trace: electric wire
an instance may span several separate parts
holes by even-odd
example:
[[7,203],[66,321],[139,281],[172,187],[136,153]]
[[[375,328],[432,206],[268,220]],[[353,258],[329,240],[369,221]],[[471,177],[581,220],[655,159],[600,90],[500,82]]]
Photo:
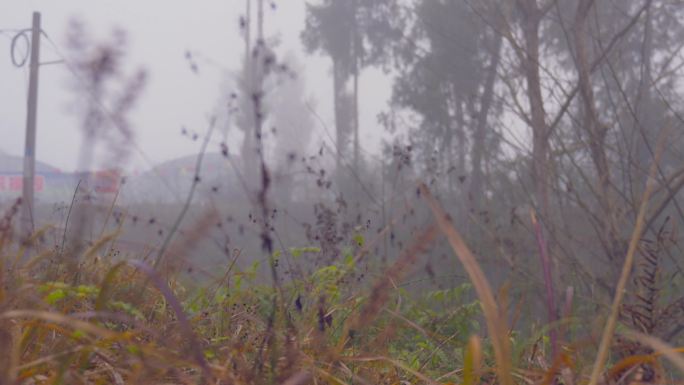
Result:
[[[29,58],[30,54],[30,40],[26,32],[32,31],[29,29],[25,29],[20,31],[13,36],[11,40],[10,49],[10,56],[12,63],[15,67],[23,67],[27,62]],[[17,60],[16,51],[16,45],[20,38],[24,38],[23,39],[27,48],[25,53],[23,57]]]

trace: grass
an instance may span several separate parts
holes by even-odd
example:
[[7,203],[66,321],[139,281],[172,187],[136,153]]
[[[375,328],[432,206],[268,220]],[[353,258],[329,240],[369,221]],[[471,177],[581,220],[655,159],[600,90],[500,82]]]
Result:
[[[573,302],[596,300],[578,295],[569,286],[559,318],[550,252],[533,210],[530,217],[540,256],[547,321],[538,321],[533,313],[523,317],[529,324],[518,325],[526,297],[513,299],[511,284],[493,288],[477,257],[427,186],[419,185],[418,193],[431,220],[411,238],[398,241],[407,245],[391,260],[362,273],[358,270],[371,259],[374,247],[395,236],[392,224],[379,231],[375,239],[366,240],[358,233],[338,245],[338,212],[321,205],[316,206],[318,234],[336,250],[334,260],[325,255],[308,275],[299,265],[287,279],[279,275],[275,265],[286,255],[296,266],[304,255],[328,253],[325,247],[280,245],[275,251],[266,199],[272,180],[264,158],[262,138],[262,90],[246,90],[255,116],[244,120],[253,125],[260,162],[251,170],[261,176],[254,205],[262,210],[258,223],[272,279],[266,284],[256,263],[246,268],[237,262],[241,252],[230,254],[225,267],[197,283],[186,277],[183,256],[204,237],[217,220],[214,212],[206,213],[182,242],[172,242],[193,202],[204,155],[216,122],[213,118],[197,159],[192,185],[180,213],[164,237],[160,247],[123,260],[112,255],[124,225],[132,226],[123,213],[114,232],[104,233],[116,205],[116,197],[109,207],[100,238],[82,246],[72,232],[84,229],[83,218],[71,219],[71,206],[63,229],[54,245],[45,245],[44,235],[58,229],[42,228],[26,243],[15,241],[12,221],[20,205],[14,204],[0,222],[0,384],[290,384],[491,384],[510,385],[675,383],[684,369],[684,348],[673,346],[655,337],[655,325],[681,316],[683,297],[658,312],[658,247],[652,249],[640,281],[643,293],[628,293],[640,253],[648,201],[654,189],[653,178],[666,135],[662,135],[610,308],[605,314]],[[110,127],[127,139],[131,136],[126,119],[146,79],[143,71],[123,83],[115,64],[123,52],[117,39],[100,46],[83,39],[83,29],[75,24],[70,39],[78,65],[68,67],[76,75],[86,107],[83,126],[87,145],[82,148],[81,159],[92,159],[93,142],[106,138]],[[468,283],[454,283],[445,289],[407,290],[405,283],[443,236],[455,258],[454,273],[466,272]],[[123,164],[128,151],[125,141],[107,147],[114,164]],[[105,91],[113,84],[125,84],[120,99]],[[322,169],[317,175],[319,187],[330,186]],[[221,152],[234,168],[225,143],[221,143]],[[637,299],[626,305],[627,294],[634,294]],[[654,212],[661,213],[670,198]],[[347,206],[341,198],[336,204]]]
[[[0,361],[0,384],[417,384],[579,384],[596,379],[597,383],[625,383],[645,366],[653,367],[661,384],[674,376],[663,360],[683,371],[682,348],[672,347],[657,338],[621,329],[619,334],[651,348],[651,353],[627,355],[620,359],[609,356],[616,317],[612,312],[600,345],[609,347],[594,361],[598,335],[571,342],[559,331],[559,354],[550,356],[549,330],[563,330],[572,321],[570,313],[556,325],[548,325],[533,340],[522,337],[530,330],[510,330],[507,290],[495,294],[476,258],[427,187],[421,186],[421,195],[433,213],[435,225],[427,226],[393,263],[381,270],[366,285],[357,274],[357,263],[368,248],[347,248],[339,261],[320,267],[312,274],[266,286],[256,278],[257,267],[238,269],[233,258],[217,278],[198,285],[171,270],[156,269],[140,260],[115,261],[100,255],[116,241],[118,233],[105,234],[79,255],[70,255],[67,248],[30,247],[31,258],[23,261],[24,249],[3,235],[0,284],[0,342],[5,356]],[[443,234],[471,282],[449,289],[410,293],[400,285],[422,257]],[[294,258],[322,252],[314,246],[287,250]],[[374,242],[354,239],[360,245]],[[76,260],[79,271],[72,271]]]

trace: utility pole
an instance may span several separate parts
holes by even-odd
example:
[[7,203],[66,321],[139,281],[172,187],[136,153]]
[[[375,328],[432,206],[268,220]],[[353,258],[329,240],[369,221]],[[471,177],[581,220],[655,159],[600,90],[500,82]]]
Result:
[[352,4],[353,8],[353,19],[352,42],[353,68],[353,116],[354,154],[353,162],[354,172],[358,174],[359,170],[360,149],[359,126],[359,107],[358,103],[359,95],[359,85],[360,57],[362,50],[361,46],[362,42],[359,35],[358,4],[358,0],[354,0]]
[[264,35],[263,31],[264,25],[264,1],[262,0],[258,0],[257,20],[258,26],[257,33],[258,31],[258,40],[261,44],[265,44],[264,39]]
[[27,107],[26,129],[23,174],[23,179],[21,229],[21,233],[22,241],[28,241],[34,230],[33,213],[34,207],[35,157],[37,113],[39,66],[40,54],[41,15],[38,11],[33,13],[31,44],[29,84]]
[[254,141],[255,143],[254,124],[255,108],[252,97],[254,86],[254,79],[256,71],[253,64],[256,62],[254,55],[252,43],[252,0],[245,0],[244,37],[245,51],[243,79],[241,100],[242,118],[238,123],[244,134],[241,153],[243,166],[243,173],[249,190],[254,189],[256,177],[254,171],[256,162]]
[[[251,0],[246,0],[245,6],[246,10],[244,22],[244,30],[245,52],[245,64],[244,62],[246,81],[251,81],[251,49]],[[251,88],[251,82],[250,85]]]

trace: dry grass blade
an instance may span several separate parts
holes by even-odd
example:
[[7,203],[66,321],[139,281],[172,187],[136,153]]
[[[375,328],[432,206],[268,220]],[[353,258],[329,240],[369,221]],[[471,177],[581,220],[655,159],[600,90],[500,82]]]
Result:
[[607,379],[610,381],[614,381],[618,376],[626,371],[631,369],[639,365],[644,364],[654,364],[656,360],[655,355],[651,354],[646,354],[644,355],[636,355],[627,357],[619,361],[614,365],[611,368],[607,375]]
[[569,368],[573,367],[573,363],[571,357],[564,352],[561,352],[555,356],[551,366],[547,369],[544,372],[540,385],[549,385],[553,384],[556,379],[558,374],[562,372],[563,368]]
[[473,385],[477,383],[482,363],[482,348],[480,338],[474,335],[470,337],[464,357],[463,380],[462,385]]
[[381,357],[357,357],[347,358],[344,360],[355,362],[368,362],[379,361],[386,362],[392,365],[401,370],[411,374],[425,383],[433,385],[439,385],[436,381],[432,380],[423,374],[400,362],[387,357]]
[[655,187],[655,177],[658,165],[663,148],[667,129],[661,132],[655,157],[651,165],[648,178],[645,189],[643,193],[634,229],[630,240],[628,249],[619,280],[617,285],[614,299],[611,308],[611,312],[605,326],[594,365],[591,374],[589,385],[597,385],[602,371],[607,360],[612,338],[615,331],[620,310],[625,294],[626,288],[634,262],[634,257],[642,235],[649,200]]
[[491,338],[497,364],[497,374],[502,385],[513,385],[513,380],[511,376],[512,368],[510,349],[510,342],[508,338],[508,331],[502,311],[497,304],[491,288],[483,272],[472,253],[439,204],[425,185],[421,184],[420,189],[435,217],[440,230],[445,234],[452,248],[463,265],[476,291],[486,319],[487,325]]
[[429,246],[435,240],[438,233],[435,225],[429,225],[426,229],[416,240],[400,257],[385,273],[374,286],[367,304],[363,309],[360,315],[359,325],[368,325],[377,315],[388,298],[388,293],[393,285],[393,281],[399,280],[405,272],[417,259],[420,254],[424,253]]
[[32,234],[28,239],[21,243],[18,249],[12,266],[12,270],[16,270],[20,265],[26,263],[32,249],[36,245],[38,240],[42,238],[46,233],[55,227],[51,225],[47,225]]
[[7,383],[15,383],[20,371],[19,366],[21,359],[22,352],[21,339],[21,327],[18,325],[12,325],[7,336],[3,338],[1,336],[5,351],[8,358],[5,358],[5,363],[0,363],[0,368],[4,368],[7,372],[3,374],[0,370],[0,381],[2,381],[4,376]]
[[661,355],[665,357],[683,373],[684,373],[684,356],[679,352],[683,349],[676,349],[658,338],[641,333],[635,332],[627,332],[627,336],[636,340],[650,347],[655,351],[655,355]]
[[388,313],[410,326],[412,328],[420,333],[427,338],[433,338],[432,334],[427,331],[422,327],[415,322],[414,322],[397,312],[387,308],[383,309]]
[[316,368],[316,369],[319,374],[320,375],[325,378],[329,381],[328,383],[340,385],[350,385],[338,378],[329,372],[325,370],[320,368]]
[[61,352],[51,354],[47,356],[42,357],[16,367],[16,370],[24,370],[41,365],[47,363],[55,361],[59,358],[77,353],[86,349],[86,347],[82,346],[78,346]]
[[114,284],[114,279],[116,275],[121,268],[125,266],[125,262],[119,262],[109,269],[102,282],[100,286],[100,291],[97,298],[95,302],[95,310],[100,311],[104,309],[109,296],[111,290]]
[[106,339],[113,339],[120,335],[119,334],[104,328],[95,325],[91,323],[60,314],[46,311],[32,310],[11,310],[0,314],[0,319],[6,319],[29,318],[42,320],[50,323],[62,325]]
[[301,385],[309,382],[311,378],[311,374],[309,371],[303,370],[290,377],[281,384],[284,385]]
[[186,316],[180,303],[168,286],[162,279],[158,273],[145,264],[139,261],[130,261],[129,264],[143,271],[152,281],[165,298],[175,313],[181,328],[181,331],[189,342],[195,361],[202,368],[204,380],[207,380],[211,377],[209,368],[205,359],[200,345]]
[[[356,317],[350,317],[345,323],[343,335],[347,335],[352,328],[360,328],[370,324],[380,312],[388,298],[393,281],[397,281],[405,272],[429,246],[437,238],[438,232],[437,228],[434,224],[427,227],[416,239],[414,243],[404,250],[402,254],[397,260],[374,285],[367,302],[363,308]],[[346,339],[340,339],[337,348],[338,353],[342,351],[347,341]]]
[[120,231],[116,231],[111,233],[107,235],[100,237],[84,254],[84,259],[88,260],[92,257],[104,246],[111,241],[115,239],[120,235]]

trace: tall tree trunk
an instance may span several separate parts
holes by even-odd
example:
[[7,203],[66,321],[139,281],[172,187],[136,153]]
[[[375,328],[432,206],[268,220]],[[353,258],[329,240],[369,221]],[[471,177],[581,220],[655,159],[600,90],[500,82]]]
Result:
[[251,64],[251,0],[245,0],[245,8],[244,31],[244,40],[245,48],[244,67],[245,77],[249,82],[251,79],[251,70],[250,72]]
[[353,49],[353,121],[354,143],[354,170],[357,174],[359,170],[360,152],[359,123],[359,111],[358,104],[359,96],[358,92],[359,86],[360,56],[362,52],[361,49],[361,42],[359,34],[359,30],[357,17],[358,7],[358,0],[354,0],[353,7],[354,16],[353,21],[354,22],[352,39]]
[[243,78],[242,113],[242,118],[239,124],[244,134],[241,151],[242,157],[244,178],[248,188],[252,191],[256,191],[260,187],[260,182],[263,178],[262,172],[263,148],[261,131],[265,117],[263,93],[263,83],[266,72],[265,60],[266,50],[263,27],[264,23],[263,0],[257,0],[257,29],[256,44],[252,44],[251,29],[251,0],[246,0],[245,31],[245,53]]
[[264,39],[264,9],[263,5],[264,0],[258,0],[257,19],[257,32],[258,34],[257,43],[262,45],[265,44]]
[[333,57],[333,96],[336,137],[336,171],[338,184],[338,188],[342,188],[342,162],[346,152],[346,147],[348,124],[347,120],[349,115],[345,113],[347,103],[345,89],[346,79],[347,77],[342,66],[337,59]]
[[[443,142],[441,148],[441,164],[446,173],[447,185],[449,193],[453,195],[454,189],[454,174],[460,174],[461,165],[460,160],[461,154],[460,147],[463,144],[459,135],[459,131],[463,129],[461,123],[463,120],[462,111],[459,111],[460,97],[458,87],[453,81],[451,87],[451,91],[448,99],[445,103],[453,108],[453,116],[449,116],[449,118],[445,125],[445,133],[443,137]],[[459,158],[454,160],[454,150],[453,141],[455,132],[458,141],[459,151],[457,154]]]
[[245,0],[244,40],[245,48],[244,67],[243,71],[241,103],[242,115],[238,123],[244,134],[241,151],[243,167],[242,167],[245,180],[249,189],[255,188],[254,183],[256,179],[255,157],[254,132],[254,106],[252,100],[252,95],[254,88],[254,66],[251,37],[251,0]]
[[[549,199],[551,179],[549,145],[550,128],[545,119],[546,115],[542,97],[540,73],[540,47],[539,30],[544,13],[539,7],[536,0],[523,0],[519,3],[523,6],[524,21],[522,26],[525,44],[525,51],[523,55],[523,69],[526,80],[528,101],[530,105],[530,122],[533,134],[533,152],[532,157],[535,192],[540,214],[547,227],[552,232],[552,222]],[[542,235],[542,227],[538,226],[538,234],[541,261],[546,289],[546,304],[549,323],[553,324],[557,319],[557,310],[555,306],[555,298],[553,282],[553,258],[545,239]],[[557,348],[557,330],[553,327],[550,331],[550,337],[552,349],[551,353],[555,356]]]
[[490,62],[487,69],[484,87],[480,103],[480,108],[478,113],[476,126],[473,135],[473,143],[471,151],[472,171],[468,192],[471,209],[476,212],[480,212],[483,192],[483,178],[484,176],[482,163],[487,134],[487,119],[493,101],[495,80],[500,62],[500,54],[503,38],[501,34],[496,34]]
[[456,101],[457,127],[457,133],[459,142],[458,147],[458,158],[457,175],[459,180],[465,177],[466,173],[466,157],[467,148],[466,137],[465,133],[466,127],[465,118],[464,101],[462,96],[459,96]]
[[[587,43],[589,39],[587,23],[588,16],[593,4],[593,0],[579,0],[575,18],[574,34],[576,57],[576,63],[579,81],[579,89],[584,108],[583,126],[589,140],[590,153],[598,178],[598,201],[604,216],[602,235],[608,247],[607,256],[611,262],[617,260],[623,255],[625,246],[618,233],[614,205],[614,195],[611,188],[611,180],[609,166],[605,148],[605,144],[608,127],[600,122],[590,77],[591,69]],[[620,264],[614,267],[619,268]]]
[[539,62],[540,56],[539,50],[540,46],[539,33],[541,21],[543,15],[536,0],[521,0],[524,15],[523,28],[525,51],[523,58],[523,68],[527,85],[527,95],[530,106],[531,123],[533,135],[533,144],[532,165],[536,199],[542,219],[547,223],[550,221],[549,195],[550,187],[549,127],[545,119],[545,111],[542,97]]
[[354,140],[354,169],[357,174],[359,170],[360,154],[360,149],[359,126],[359,120],[358,97],[359,99],[358,90],[359,86],[358,82],[359,78],[358,72],[355,71],[353,78],[353,108]]
[[[635,172],[631,173],[634,181],[643,181],[647,177],[649,160],[651,155],[649,149],[650,134],[655,132],[653,125],[657,124],[654,118],[653,113],[654,104],[651,92],[651,87],[653,82],[652,65],[653,45],[652,12],[650,6],[645,10],[644,33],[641,50],[641,59],[640,78],[637,98],[634,104],[637,121],[634,122],[635,137],[635,154],[634,158],[636,163],[632,168]],[[639,183],[631,183],[634,185],[642,185]]]

